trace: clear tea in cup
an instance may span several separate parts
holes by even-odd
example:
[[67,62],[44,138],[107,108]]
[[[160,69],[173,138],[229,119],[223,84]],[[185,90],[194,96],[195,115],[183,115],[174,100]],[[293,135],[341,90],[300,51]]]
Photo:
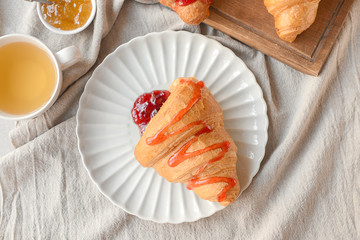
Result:
[[0,110],[6,113],[16,115],[23,115],[34,111],[42,107],[51,98],[56,86],[57,76],[56,67],[48,53],[33,44],[26,42],[13,42],[0,47]]

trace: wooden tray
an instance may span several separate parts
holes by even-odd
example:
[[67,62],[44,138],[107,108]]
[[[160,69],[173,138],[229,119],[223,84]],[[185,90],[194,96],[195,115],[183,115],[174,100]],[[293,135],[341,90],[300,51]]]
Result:
[[321,69],[324,64],[339,33],[352,4],[353,0],[321,0],[319,6],[317,16],[313,25],[308,29],[297,37],[293,43],[289,43],[280,39],[276,33],[273,16],[268,13],[264,5],[262,0],[215,0],[211,9],[209,18],[205,20],[205,23],[233,37],[258,50],[304,73],[316,76],[320,73]]

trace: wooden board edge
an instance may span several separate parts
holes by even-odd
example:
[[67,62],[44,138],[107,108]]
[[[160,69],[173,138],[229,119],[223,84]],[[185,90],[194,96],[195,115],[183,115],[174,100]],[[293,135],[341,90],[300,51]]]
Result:
[[[310,75],[316,76],[320,68],[315,61],[312,63],[299,56],[277,44],[269,40],[262,37],[255,33],[250,31],[218,13],[217,11],[211,10],[210,17],[203,22],[222,32],[262,52],[266,55],[272,57],[297,70]],[[277,55],[273,54],[273,52],[279,53]]]
[[332,23],[332,25],[323,42],[322,45],[316,54],[313,60],[314,62],[317,61],[321,60],[322,62],[319,72],[320,73],[323,66],[324,66],[336,40],[340,33],[347,17],[349,13],[354,0],[345,0],[335,19]]
[[[266,55],[270,56],[299,71],[314,76],[318,76],[332,48],[334,42],[340,32],[351,7],[353,0],[346,0],[333,23],[333,26],[338,26],[338,28],[331,27],[328,34],[317,54],[316,58],[312,61],[310,61],[282,46],[268,39],[264,38],[256,33],[250,31],[246,28],[238,24],[230,18],[225,16],[214,9],[210,9],[211,13],[208,19],[203,22],[218,30],[262,52]],[[277,55],[274,54],[276,51]]]

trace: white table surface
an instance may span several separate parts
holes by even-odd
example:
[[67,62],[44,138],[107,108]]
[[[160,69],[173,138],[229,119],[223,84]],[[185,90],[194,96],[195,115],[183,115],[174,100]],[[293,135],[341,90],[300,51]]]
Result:
[[14,149],[10,141],[9,136],[9,131],[13,129],[15,124],[15,122],[13,121],[0,119],[0,157],[1,157],[12,151]]

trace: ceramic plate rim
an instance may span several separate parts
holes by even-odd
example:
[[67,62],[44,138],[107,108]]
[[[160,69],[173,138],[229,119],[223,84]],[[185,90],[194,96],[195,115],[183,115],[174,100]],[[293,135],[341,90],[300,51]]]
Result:
[[127,47],[134,42],[135,42],[144,38],[148,38],[154,35],[181,34],[195,35],[218,46],[224,51],[228,52],[240,62],[243,66],[249,72],[255,83],[257,90],[260,91],[260,95],[259,99],[264,106],[265,126],[260,130],[264,130],[265,134],[264,144],[264,148],[261,155],[256,159],[257,164],[256,173],[250,177],[250,181],[246,186],[242,187],[238,197],[242,194],[242,192],[248,188],[252,181],[259,171],[261,163],[264,158],[265,154],[266,146],[268,142],[268,130],[269,122],[267,112],[268,111],[263,92],[251,70],[248,68],[241,58],[238,57],[232,50],[213,39],[201,34],[180,30],[182,31],[178,31],[166,30],[168,31],[156,32],[152,32],[145,35],[136,37],[125,43],[120,45],[113,51],[107,55],[104,59],[96,68],[87,82],[81,95],[79,102],[79,106],[76,115],[76,132],[78,148],[83,166],[86,170],[90,179],[96,186],[99,191],[116,206],[122,209],[127,213],[138,217],[144,220],[151,221],[159,223],[167,223],[176,224],[188,222],[194,222],[200,219],[208,217],[223,209],[224,207],[205,216],[200,216],[190,220],[170,221],[172,220],[164,221],[160,221],[152,219],[148,217],[143,216],[131,211],[125,207],[119,205],[109,196],[104,192],[102,190],[99,185],[94,179],[90,171],[85,162],[85,158],[80,146],[81,146],[82,141],[79,134],[79,116],[82,110],[85,100],[85,92],[88,91],[89,85],[90,82],[95,81],[94,77],[102,66],[107,63],[112,56],[121,49]]

